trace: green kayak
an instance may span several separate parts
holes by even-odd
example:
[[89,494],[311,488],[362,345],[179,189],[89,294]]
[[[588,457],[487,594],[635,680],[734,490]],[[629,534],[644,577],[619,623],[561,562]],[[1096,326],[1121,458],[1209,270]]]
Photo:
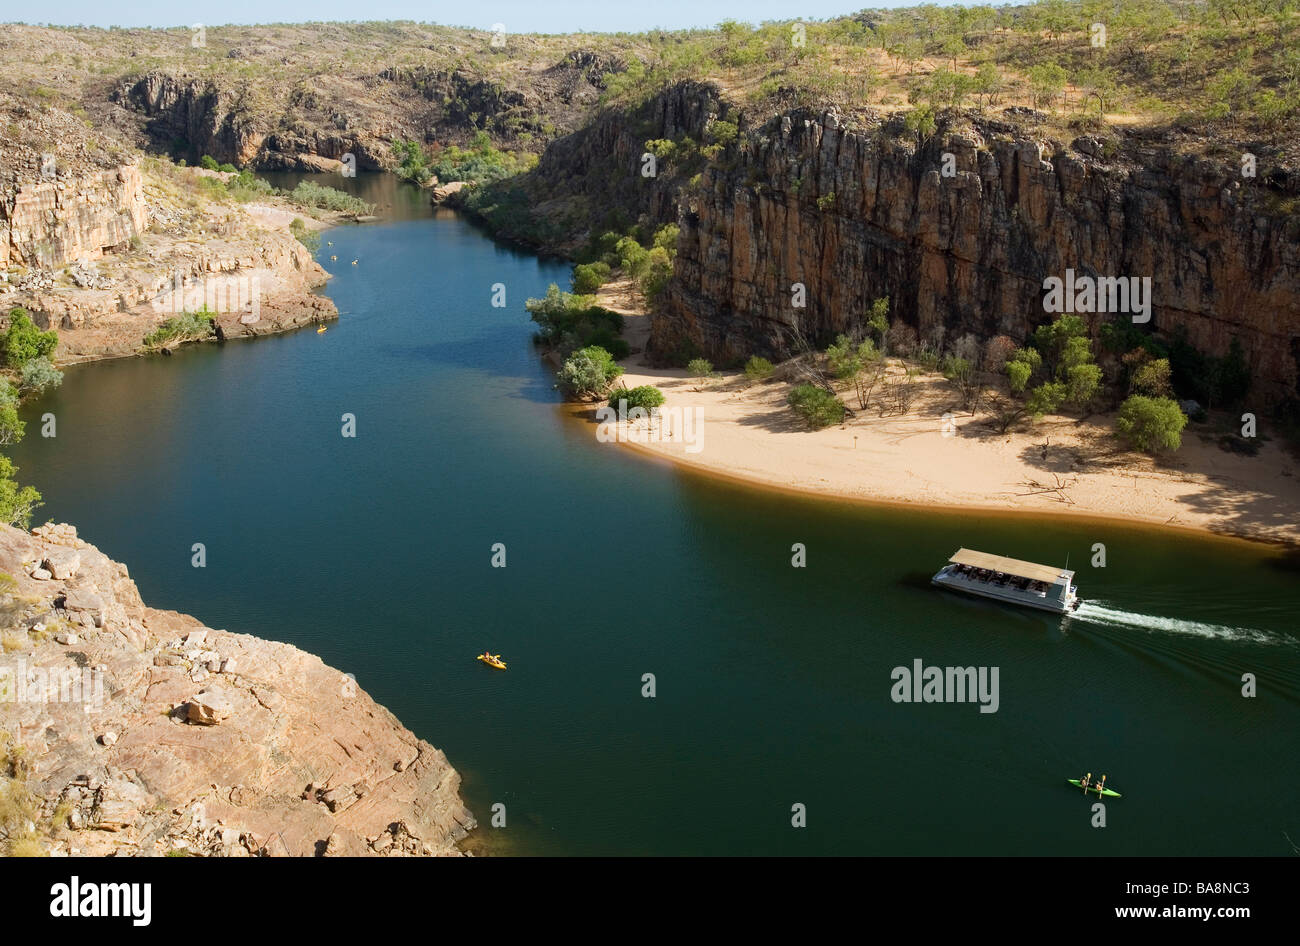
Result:
[[[1108,797],[1122,797],[1120,793],[1114,791],[1108,788],[1102,788],[1101,795]],[[1077,779],[1068,779],[1068,783],[1076,787],[1081,787],[1081,780]],[[1087,792],[1095,794],[1097,789],[1094,784],[1088,788]]]

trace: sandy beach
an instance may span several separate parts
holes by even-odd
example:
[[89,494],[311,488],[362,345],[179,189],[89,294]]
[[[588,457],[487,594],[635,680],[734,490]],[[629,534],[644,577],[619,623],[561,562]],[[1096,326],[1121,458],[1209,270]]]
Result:
[[[1188,424],[1178,453],[1158,459],[1124,449],[1114,436],[1114,415],[1100,414],[1084,419],[1055,415],[1003,434],[990,425],[987,411],[963,412],[953,385],[936,372],[921,375],[914,403],[906,413],[881,416],[874,406],[820,432],[806,430],[785,402],[792,385],[782,379],[751,383],[740,371],[724,372],[703,384],[683,370],[651,368],[640,355],[649,331],[649,319],[627,282],[615,282],[601,289],[599,303],[626,315],[625,335],[634,352],[622,362],[625,386],[652,385],[664,391],[666,421],[606,425],[597,431],[633,448],[700,471],[758,485],[848,500],[1108,518],[1300,546],[1300,466],[1279,441],[1263,438],[1256,456],[1240,455],[1220,447],[1216,426]],[[597,404],[583,411],[594,418]]]

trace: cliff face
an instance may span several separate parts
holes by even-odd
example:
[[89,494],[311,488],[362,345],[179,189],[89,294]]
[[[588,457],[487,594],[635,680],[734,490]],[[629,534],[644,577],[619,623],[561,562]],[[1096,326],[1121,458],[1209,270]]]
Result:
[[0,570],[14,581],[0,597],[4,646],[0,656],[0,722],[17,775],[35,798],[32,814],[42,844],[59,853],[158,855],[177,849],[209,855],[450,854],[476,822],[459,797],[459,777],[440,751],[411,733],[345,675],[292,646],[210,628],[185,615],[148,608],[124,568],[81,540],[70,526],[44,526],[30,535],[0,524]]
[[26,183],[0,192],[0,267],[18,265],[51,268],[82,259],[95,259],[124,246],[145,228],[147,215],[143,195],[141,173],[137,165],[126,165],[110,170],[88,173],[78,177]]
[[266,136],[246,109],[237,91],[210,80],[152,72],[135,81],[123,84],[114,94],[114,99],[125,106],[137,109],[148,117],[147,131],[155,141],[177,145],[195,158],[206,154],[242,165],[248,163],[259,150]]
[[[951,337],[971,331],[984,339],[999,332],[1019,339],[1045,318],[1043,279],[1073,270],[1079,275],[1152,278],[1151,326],[1168,333],[1184,327],[1193,346],[1220,356],[1237,337],[1246,351],[1258,392],[1269,402],[1296,395],[1300,337],[1300,232],[1293,217],[1269,208],[1278,197],[1261,181],[1243,181],[1234,165],[1180,160],[1170,149],[1131,139],[1113,150],[1085,137],[1066,147],[1029,138],[998,122],[984,122],[961,132],[941,133],[920,149],[899,127],[845,128],[837,116],[793,113],[750,131],[730,168],[711,166],[683,202],[676,273],[654,327],[653,348],[666,353],[684,336],[721,362],[780,350],[794,314],[807,335],[821,339],[858,324],[873,298],[890,296],[892,315],[917,328],[923,340],[937,324]],[[791,284],[807,285],[807,308],[792,308]],[[954,177],[940,176],[945,153],[953,155]],[[1109,316],[1092,314],[1093,327]]]

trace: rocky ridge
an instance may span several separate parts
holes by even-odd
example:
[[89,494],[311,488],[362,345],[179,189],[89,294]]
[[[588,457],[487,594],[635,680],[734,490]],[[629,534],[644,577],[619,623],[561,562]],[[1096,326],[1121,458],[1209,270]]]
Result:
[[79,538],[70,525],[47,525],[27,533],[0,525],[0,570],[13,579],[0,600],[5,628],[0,666],[0,724],[28,790],[34,794],[50,853],[57,855],[443,855],[460,853],[456,845],[476,824],[459,797],[459,777],[440,751],[412,734],[345,675],[293,646],[206,627],[192,617],[145,606],[125,568]]

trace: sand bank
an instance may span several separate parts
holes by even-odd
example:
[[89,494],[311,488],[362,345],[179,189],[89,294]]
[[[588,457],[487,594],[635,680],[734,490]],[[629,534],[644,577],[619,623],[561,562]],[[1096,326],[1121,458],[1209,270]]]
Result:
[[[739,372],[726,372],[703,384],[683,370],[649,368],[636,350],[643,346],[650,326],[625,284],[612,284],[601,291],[601,303],[624,313],[633,354],[623,362],[626,386],[658,386],[667,398],[663,409],[672,420],[689,413],[690,426],[641,423],[636,431],[613,425],[618,442],[697,470],[769,487],[813,493],[830,498],[954,508],[969,508],[1108,518],[1300,546],[1300,466],[1279,441],[1261,439],[1258,455],[1244,456],[1221,448],[1217,427],[1189,424],[1178,453],[1158,460],[1124,449],[1114,436],[1114,415],[1095,415],[1086,419],[1049,416],[1026,428],[999,434],[982,409],[973,416],[961,409],[953,386],[937,373],[921,375],[913,405],[906,413],[881,416],[874,405],[840,424],[817,432],[804,429],[785,402],[791,386],[781,379],[752,384]],[[845,402],[857,406],[850,391]]]

